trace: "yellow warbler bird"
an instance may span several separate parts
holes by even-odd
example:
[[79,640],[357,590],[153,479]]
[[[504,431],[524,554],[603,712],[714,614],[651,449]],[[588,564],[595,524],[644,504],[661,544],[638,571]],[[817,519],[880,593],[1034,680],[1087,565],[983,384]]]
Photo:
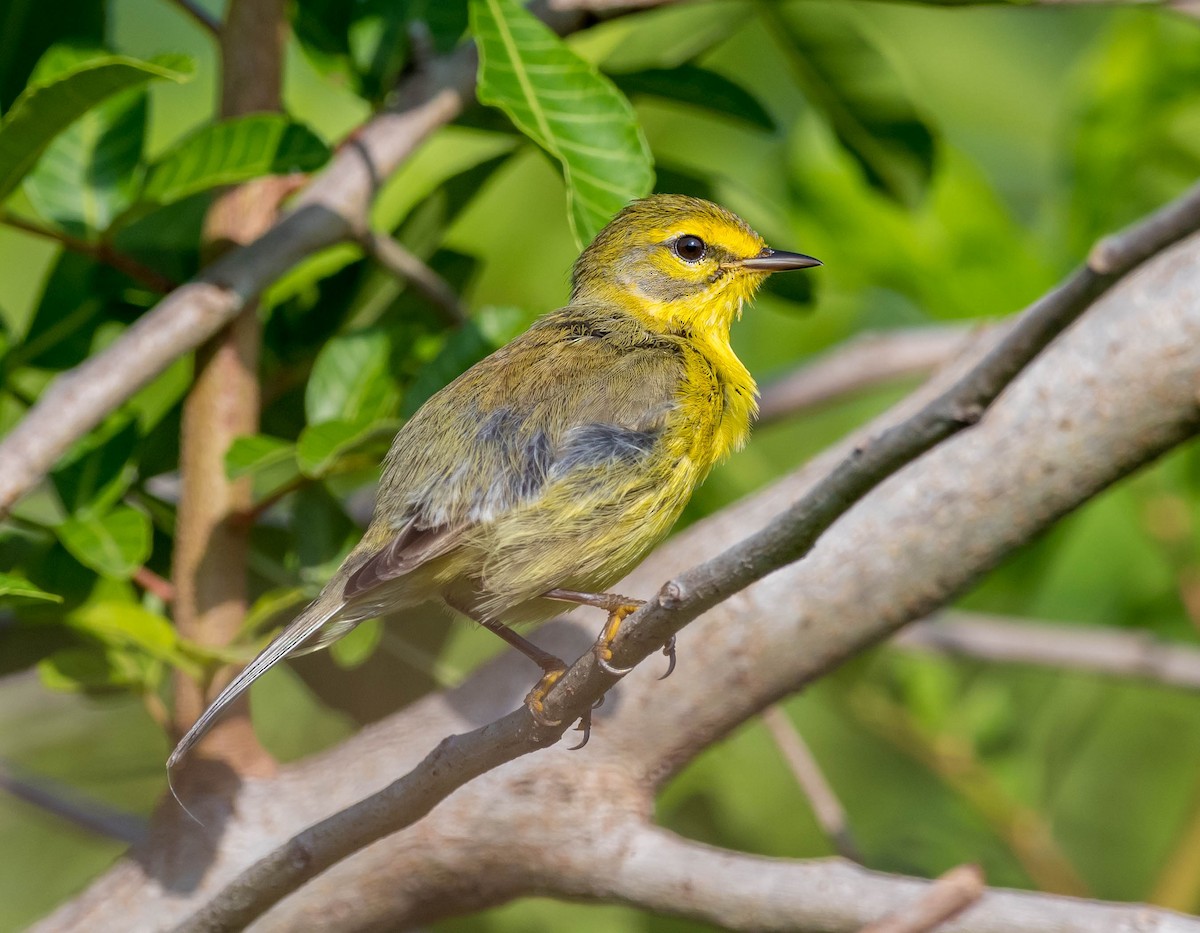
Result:
[[729,346],[729,326],[769,273],[820,265],[810,256],[773,250],[739,217],[709,201],[676,195],[657,195],[630,203],[600,232],[574,265],[570,304],[539,319],[528,331],[477,364],[429,399],[399,431],[384,464],[374,518],[366,534],[313,603],[231,681],[173,750],[169,770],[195,745],[225,707],[279,660],[325,646],[363,621],[433,600],[488,627],[528,656],[545,674],[526,701],[540,719],[542,700],[566,665],[512,631],[511,624],[546,620],[562,611],[563,602],[599,606],[611,614],[595,650],[598,661],[612,671],[610,645],[622,618],[640,603],[605,592],[668,533],[693,491],[716,463],[745,443],[756,408],[756,383]]

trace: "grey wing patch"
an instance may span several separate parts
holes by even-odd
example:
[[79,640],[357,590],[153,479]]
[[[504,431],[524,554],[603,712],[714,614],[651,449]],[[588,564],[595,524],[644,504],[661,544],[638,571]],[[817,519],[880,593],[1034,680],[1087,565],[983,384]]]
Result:
[[636,461],[649,453],[659,438],[661,427],[639,430],[613,424],[594,423],[577,426],[567,431],[550,473],[555,477],[563,475],[576,468],[600,466],[611,463]]

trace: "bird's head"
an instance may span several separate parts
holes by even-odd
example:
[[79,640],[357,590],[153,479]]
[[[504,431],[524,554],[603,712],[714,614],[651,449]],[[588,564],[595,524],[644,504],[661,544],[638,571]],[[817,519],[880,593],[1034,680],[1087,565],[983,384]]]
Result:
[[817,259],[801,254],[772,250],[740,217],[709,201],[683,195],[661,194],[631,202],[600,232],[575,263],[572,278],[572,301],[595,301],[615,304],[636,315],[655,330],[699,332],[728,331],[729,324],[770,273],[821,265]]

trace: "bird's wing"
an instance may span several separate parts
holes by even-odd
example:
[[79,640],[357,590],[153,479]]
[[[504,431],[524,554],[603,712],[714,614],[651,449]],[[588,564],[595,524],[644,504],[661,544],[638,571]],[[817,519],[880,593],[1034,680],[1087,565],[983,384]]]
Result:
[[641,456],[652,448],[675,404],[684,367],[675,338],[651,335],[627,319],[584,308],[568,307],[542,319],[535,327],[465,373],[427,402],[399,433],[388,457],[378,496],[376,522],[386,518],[395,530],[391,539],[350,575],[342,595],[350,601],[452,549],[468,532],[508,510],[536,500],[547,482],[575,469],[593,467],[610,460]]
[[238,696],[268,669],[287,656],[320,648],[380,610],[369,594],[378,587],[453,549],[466,533],[504,511],[535,500],[548,480],[613,459],[636,457],[650,450],[675,402],[683,365],[671,339],[653,337],[627,321],[570,307],[548,316],[520,337],[477,364],[427,402],[400,431],[387,458],[372,530],[384,520],[391,530],[382,546],[347,561],[315,601],[230,682],[180,741],[168,760],[168,774]]

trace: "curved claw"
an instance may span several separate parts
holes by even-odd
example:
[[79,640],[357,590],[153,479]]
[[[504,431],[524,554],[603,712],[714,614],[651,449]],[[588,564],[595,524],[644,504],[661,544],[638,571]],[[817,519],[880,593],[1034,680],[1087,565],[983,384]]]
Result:
[[668,668],[665,673],[657,679],[664,680],[671,676],[676,667],[677,660],[676,649],[676,638],[673,634],[666,644],[662,647],[662,652],[669,660]]
[[[610,661],[611,651],[603,646],[598,645],[593,648],[594,655],[598,667],[611,675],[620,677],[630,672],[634,668],[630,667],[622,668],[612,665]],[[605,657],[606,653],[609,657]]]
[[590,740],[592,721],[591,711],[589,709],[581,718],[576,727],[577,730],[583,733],[581,740],[577,745],[568,747],[569,752],[579,750],[586,746]]

